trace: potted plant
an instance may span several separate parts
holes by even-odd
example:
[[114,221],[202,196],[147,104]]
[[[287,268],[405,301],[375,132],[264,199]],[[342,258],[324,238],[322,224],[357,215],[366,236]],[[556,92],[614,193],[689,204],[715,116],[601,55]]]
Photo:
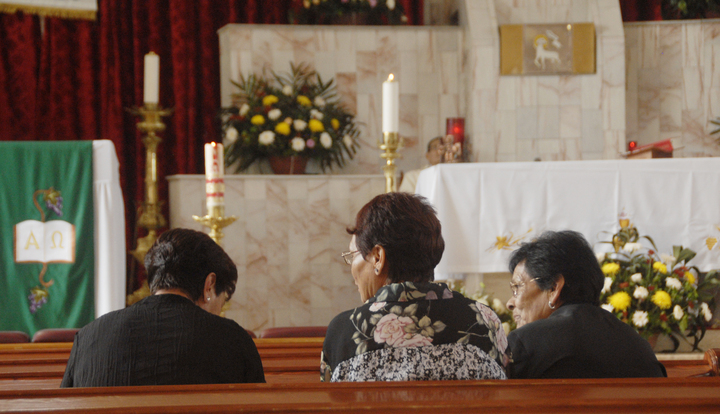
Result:
[[[608,243],[613,245],[614,253],[600,253],[598,259],[605,277],[605,283],[601,295],[601,306],[635,329],[642,336],[649,339],[661,334],[668,335],[674,344],[673,353],[678,347],[681,340],[691,344],[693,350],[699,350],[698,346],[711,322],[714,305],[713,289],[718,283],[716,270],[704,274],[696,267],[688,264],[697,253],[682,246],[673,246],[673,254],[658,254],[658,250],[653,240],[647,236],[640,237],[636,228],[626,219],[620,219],[621,228]],[[640,239],[645,239],[652,248],[647,248],[640,243]]]
[[299,172],[293,167],[302,166],[308,159],[315,160],[323,171],[345,165],[346,159],[352,159],[357,150],[359,132],[354,121],[354,116],[339,101],[333,79],[325,82],[317,72],[302,64],[296,66],[291,63],[291,72],[286,74],[271,72],[269,76],[252,74],[234,83],[240,91],[232,96],[233,105],[220,110],[225,147],[225,163],[229,166],[236,164],[236,171],[243,171],[257,161],[268,160],[271,164],[286,163],[292,167],[290,173]]

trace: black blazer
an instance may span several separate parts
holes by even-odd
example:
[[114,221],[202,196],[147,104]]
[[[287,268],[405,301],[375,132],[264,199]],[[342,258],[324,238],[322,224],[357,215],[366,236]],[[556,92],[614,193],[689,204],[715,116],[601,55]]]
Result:
[[508,337],[511,360],[508,369],[508,377],[513,378],[608,378],[631,377],[662,377],[667,376],[664,366],[658,361],[649,343],[638,334],[632,327],[618,320],[616,316],[599,307],[588,304],[571,304],[562,306],[547,318],[530,323],[510,333]]
[[61,387],[81,387],[226,383],[265,382],[262,364],[256,347],[250,335],[235,322],[209,313],[197,306],[188,299],[175,294],[162,294],[148,297],[128,308],[104,315],[83,328],[76,335]]

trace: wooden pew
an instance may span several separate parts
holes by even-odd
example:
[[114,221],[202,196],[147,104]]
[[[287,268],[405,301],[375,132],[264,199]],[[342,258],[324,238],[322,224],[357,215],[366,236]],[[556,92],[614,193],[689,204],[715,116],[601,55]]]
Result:
[[189,413],[323,413],[441,413],[445,414],[473,412],[520,413],[598,413],[602,412],[645,413],[717,413],[720,406],[720,378],[677,378],[577,380],[511,380],[366,383],[306,384],[228,384],[176,386],[118,387],[41,390],[0,390],[0,411],[6,413],[36,412],[53,413],[120,413],[131,412],[154,413],[176,412]]
[[[27,343],[25,344],[0,344],[0,389],[47,388],[57,388],[60,384],[73,343],[39,344]],[[319,378],[320,355],[322,350],[323,338],[275,338],[271,339],[254,339],[262,360],[267,383],[318,382]]]
[[[13,344],[11,345],[0,345],[0,389],[16,389],[57,388],[61,381],[72,344]],[[263,362],[267,383],[314,383],[319,381],[319,358],[322,347],[322,338],[285,338],[283,339],[254,339]],[[703,359],[683,360],[662,360],[670,377],[679,378],[697,376],[718,376],[718,350],[708,350]]]

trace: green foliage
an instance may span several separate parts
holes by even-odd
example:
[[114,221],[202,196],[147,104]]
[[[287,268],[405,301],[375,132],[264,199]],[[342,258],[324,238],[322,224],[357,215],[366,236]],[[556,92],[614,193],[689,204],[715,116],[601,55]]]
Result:
[[[290,23],[309,24],[346,24],[393,25],[404,24],[407,20],[402,6],[398,0],[303,0],[303,7],[297,10],[291,10],[289,17]],[[358,19],[353,22],[352,18]]]

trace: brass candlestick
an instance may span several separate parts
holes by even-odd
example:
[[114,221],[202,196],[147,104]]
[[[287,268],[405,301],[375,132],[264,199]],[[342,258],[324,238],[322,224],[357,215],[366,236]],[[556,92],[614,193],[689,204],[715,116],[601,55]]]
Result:
[[222,228],[226,227],[236,221],[237,217],[233,216],[227,217],[224,216],[225,212],[224,206],[214,206],[209,208],[208,215],[202,216],[193,215],[192,218],[197,222],[211,229],[209,235],[218,245],[222,246],[222,240],[224,237],[224,233],[222,232]]
[[386,181],[386,193],[397,191],[397,184],[395,179],[396,167],[393,160],[402,156],[397,151],[402,148],[402,140],[398,132],[383,132],[383,142],[379,142],[378,145],[379,149],[385,151],[379,155],[381,158],[386,159],[386,164],[383,168]]
[[135,107],[127,109],[131,114],[142,117],[142,121],[137,123],[137,128],[145,134],[142,141],[146,149],[145,180],[145,188],[144,201],[138,209],[138,218],[136,226],[148,229],[148,234],[144,237],[138,237],[136,244],[137,248],[130,253],[143,266],[145,255],[157,238],[157,229],[165,227],[167,222],[161,211],[162,201],[159,200],[157,181],[157,149],[161,139],[155,134],[166,129],[165,124],[161,121],[161,117],[170,115],[173,110],[160,108],[157,103],[145,103],[144,107]]

